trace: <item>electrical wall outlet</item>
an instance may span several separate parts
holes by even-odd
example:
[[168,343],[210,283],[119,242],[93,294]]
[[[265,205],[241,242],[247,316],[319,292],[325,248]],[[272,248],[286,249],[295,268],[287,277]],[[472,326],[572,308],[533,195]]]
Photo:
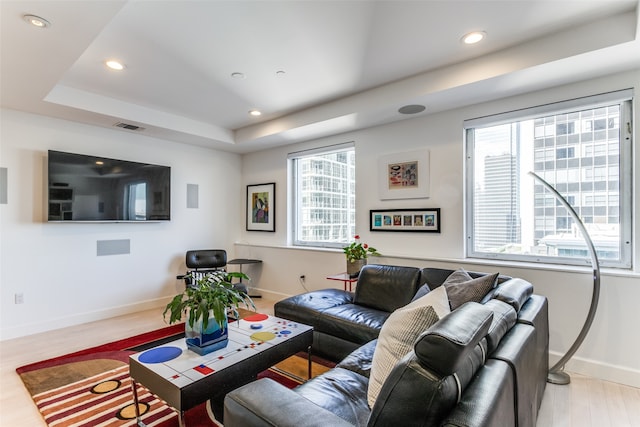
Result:
[[16,293],[14,296],[15,304],[23,304],[24,302],[24,294],[22,293]]

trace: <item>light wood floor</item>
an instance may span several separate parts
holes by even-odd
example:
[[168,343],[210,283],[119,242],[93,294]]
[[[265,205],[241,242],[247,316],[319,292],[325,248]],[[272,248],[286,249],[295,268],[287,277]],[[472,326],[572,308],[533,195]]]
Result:
[[[47,427],[15,371],[19,366],[72,352],[166,326],[161,315],[162,309],[157,309],[20,338],[0,342],[0,427]],[[537,427],[640,427],[640,389],[594,379],[572,373],[572,382],[568,387],[548,384],[544,397],[538,420]],[[258,311],[273,314],[273,302],[265,299],[255,299]]]

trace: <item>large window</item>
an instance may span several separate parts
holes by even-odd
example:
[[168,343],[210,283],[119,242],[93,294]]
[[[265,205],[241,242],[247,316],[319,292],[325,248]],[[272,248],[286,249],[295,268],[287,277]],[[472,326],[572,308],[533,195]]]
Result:
[[146,195],[147,189],[147,185],[144,181],[140,183],[136,183],[128,184],[126,188],[124,205],[126,210],[125,215],[125,219],[134,220],[142,220],[146,219],[146,215],[147,199]]
[[571,264],[580,265],[590,262],[587,246],[569,211],[538,181],[527,173],[532,171],[553,186],[569,203],[583,222],[593,242],[602,266],[629,268],[631,263],[631,91],[621,91],[472,120],[465,122],[467,163],[466,204],[467,253],[469,257]]
[[329,247],[342,247],[352,240],[355,230],[355,151],[353,143],[349,143],[331,147],[289,154],[292,188],[293,244],[298,245]]

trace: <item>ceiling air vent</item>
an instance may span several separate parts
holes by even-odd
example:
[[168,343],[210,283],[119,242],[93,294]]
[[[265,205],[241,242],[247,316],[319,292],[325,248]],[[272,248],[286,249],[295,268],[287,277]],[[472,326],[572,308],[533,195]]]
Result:
[[144,128],[139,126],[122,122],[118,122],[113,126],[129,130],[136,131],[140,131],[144,130]]

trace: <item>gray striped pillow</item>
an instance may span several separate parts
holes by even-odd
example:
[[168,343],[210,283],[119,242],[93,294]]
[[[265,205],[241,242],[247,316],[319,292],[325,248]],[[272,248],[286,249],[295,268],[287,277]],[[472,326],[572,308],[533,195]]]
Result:
[[451,310],[454,310],[465,303],[471,301],[476,302],[480,302],[483,298],[491,289],[495,287],[499,273],[482,276],[474,279],[464,270],[460,269],[451,274],[445,281],[441,287],[446,287],[450,303]]
[[386,379],[397,362],[413,349],[414,343],[422,333],[442,317],[449,313],[449,303],[446,288],[440,286],[426,295],[393,312],[383,325],[379,335],[372,362],[368,387],[368,403],[372,408]]

